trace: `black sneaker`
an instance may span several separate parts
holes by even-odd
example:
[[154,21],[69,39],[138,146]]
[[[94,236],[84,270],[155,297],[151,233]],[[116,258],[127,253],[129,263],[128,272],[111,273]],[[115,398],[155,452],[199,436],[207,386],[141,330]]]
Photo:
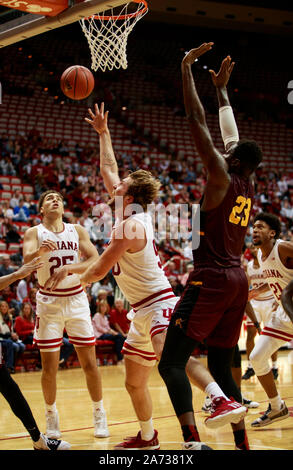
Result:
[[248,367],[245,373],[242,377],[243,380],[247,380],[251,377],[255,375],[255,373],[253,369],[254,368]]
[[48,437],[41,433],[40,437],[38,441],[33,443],[34,450],[50,450],[54,451],[61,450],[69,450],[71,447],[69,443],[65,441],[54,439],[49,439]]
[[273,374],[274,380],[277,380],[279,374],[278,373],[278,368],[272,368],[272,372]]
[[214,450],[203,442],[190,441],[188,442],[183,443],[182,448],[182,450]]

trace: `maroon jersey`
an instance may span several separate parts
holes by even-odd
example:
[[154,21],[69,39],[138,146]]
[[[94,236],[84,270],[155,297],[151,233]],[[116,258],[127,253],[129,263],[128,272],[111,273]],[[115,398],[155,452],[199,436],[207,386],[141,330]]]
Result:
[[209,211],[201,211],[200,216],[200,243],[198,248],[193,251],[194,263],[195,267],[216,266],[228,267],[233,266],[240,266],[241,260],[241,255],[250,215],[251,208],[253,203],[253,185],[249,180],[233,173],[231,176],[231,181],[226,195],[219,206]]

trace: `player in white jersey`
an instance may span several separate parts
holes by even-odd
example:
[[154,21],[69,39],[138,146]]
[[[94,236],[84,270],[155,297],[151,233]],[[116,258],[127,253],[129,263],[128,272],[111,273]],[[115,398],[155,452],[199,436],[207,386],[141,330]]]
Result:
[[[99,259],[90,266],[80,279],[83,285],[102,279],[113,268],[113,273],[118,284],[132,307],[130,314],[132,320],[123,351],[125,359],[126,377],[125,383],[140,425],[140,430],[136,437],[129,438],[115,447],[116,449],[149,450],[159,448],[158,434],[152,424],[152,401],[148,386],[148,380],[153,367],[160,358],[170,317],[177,300],[160,264],[160,260],[154,242],[151,220],[147,212],[147,205],[153,202],[157,196],[161,184],[148,171],[140,170],[132,173],[120,182],[117,164],[112,146],[111,138],[107,123],[108,112],[104,113],[104,104],[100,108],[95,104],[95,114],[89,109],[91,119],[86,119],[98,133],[100,138],[100,167],[105,186],[112,198],[110,206],[118,199],[122,202],[119,212],[115,211],[115,216],[119,218],[112,233],[111,242]],[[191,380],[202,390],[214,397],[215,414],[206,419],[212,427],[217,427],[232,421],[237,423],[246,411],[245,407],[229,401],[202,363],[191,356],[186,368]],[[56,287],[63,278],[62,270],[58,273],[54,274],[47,284],[48,288]],[[225,411],[219,409],[217,398],[221,398],[230,404]],[[205,450],[210,448],[201,442],[195,442],[193,450]],[[134,206],[140,205],[140,211],[133,215]]]
[[[265,413],[251,424],[254,427],[264,426],[276,421],[289,417],[289,412],[284,402],[279,395],[269,363],[269,359],[272,354],[289,341],[293,339],[293,325],[292,318],[283,310],[281,300],[282,291],[293,280],[293,243],[279,239],[281,228],[280,222],[277,216],[266,213],[260,213],[255,218],[253,228],[253,244],[260,249],[258,253],[258,258],[264,277],[270,288],[276,301],[279,305],[269,321],[262,330],[260,337],[250,355],[250,359],[256,374],[269,399],[269,407]],[[265,286],[262,286],[257,289],[250,290],[249,298],[252,299],[264,291]]]
[[[24,259],[26,263],[37,256],[41,257],[43,265],[37,272],[39,287],[37,295],[36,322],[34,340],[40,350],[42,365],[42,376],[41,381],[46,410],[47,436],[56,439],[60,437],[58,413],[56,406],[56,378],[64,329],[66,329],[70,342],[74,344],[80,364],[85,374],[88,390],[93,402],[93,414],[96,437],[107,437],[109,433],[106,422],[106,414],[103,407],[101,377],[96,364],[95,341],[88,300],[79,279],[79,274],[92,262],[98,258],[97,252],[90,240],[87,231],[79,225],[65,224],[62,219],[64,211],[63,196],[56,191],[50,190],[42,194],[39,201],[39,211],[43,219],[42,223],[27,230],[25,234],[23,247]],[[46,282],[54,273],[61,269],[68,274],[56,289],[47,290]],[[78,260],[80,252],[86,261]],[[66,271],[71,265],[71,273]]]
[[[255,337],[258,329],[262,324],[262,327],[267,324],[277,306],[273,295],[268,285],[265,280],[257,258],[257,253],[258,249],[252,245],[250,249],[253,259],[248,262],[246,270],[249,286],[254,290],[266,285],[266,289],[249,302],[255,314],[257,321],[257,325],[248,317],[246,321],[247,330],[246,347],[246,352],[248,359],[248,366],[246,371],[242,377],[242,379],[246,380],[255,375],[255,373],[249,360],[249,356],[255,345]],[[272,356],[272,370],[275,380],[278,375],[277,358],[278,352],[276,351]]]

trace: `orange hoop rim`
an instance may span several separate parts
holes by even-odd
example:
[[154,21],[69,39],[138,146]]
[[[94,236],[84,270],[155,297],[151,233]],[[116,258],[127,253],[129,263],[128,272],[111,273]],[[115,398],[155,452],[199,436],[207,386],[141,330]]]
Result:
[[[132,0],[132,4],[133,3],[144,4],[144,8],[133,13],[130,13],[126,15],[111,15],[105,16],[96,14],[84,19],[86,20],[94,18],[94,19],[105,20],[124,20],[136,17],[141,15],[145,13],[148,9],[148,5],[146,0]],[[126,1],[125,4],[127,3],[131,3]]]

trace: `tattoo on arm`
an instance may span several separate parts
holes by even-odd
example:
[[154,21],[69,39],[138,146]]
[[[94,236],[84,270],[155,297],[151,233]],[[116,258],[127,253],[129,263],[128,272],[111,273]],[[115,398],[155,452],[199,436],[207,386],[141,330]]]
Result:
[[113,167],[111,168],[115,168],[117,167],[117,163],[115,157],[110,153],[107,153],[103,154],[103,165]]

